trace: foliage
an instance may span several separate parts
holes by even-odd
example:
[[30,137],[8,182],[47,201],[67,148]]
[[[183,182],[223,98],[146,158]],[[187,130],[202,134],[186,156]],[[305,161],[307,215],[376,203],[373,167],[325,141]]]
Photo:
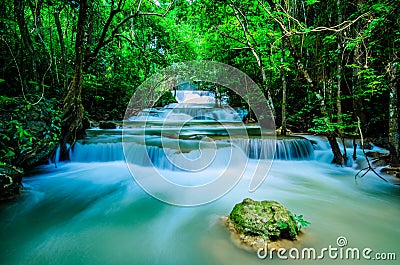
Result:
[[55,104],[51,101],[43,98],[39,103],[34,105],[19,103],[24,101],[19,98],[9,98],[5,96],[0,96],[1,123],[0,132],[0,136],[1,140],[0,145],[1,161],[10,164],[24,167],[36,164],[42,159],[47,157],[57,146],[59,141],[61,118],[61,112]]
[[177,102],[173,94],[170,90],[166,90],[162,95],[157,101],[154,105],[154,107],[162,107],[172,103],[176,103]]
[[314,126],[309,129],[309,131],[318,134],[334,133],[336,130],[340,130],[346,134],[347,135],[352,135],[357,128],[357,121],[356,121],[352,119],[352,115],[348,114],[341,114],[340,117],[341,122],[335,122],[332,120],[337,120],[337,116],[333,116],[329,119],[319,117],[315,117],[312,122],[313,122]]
[[303,215],[295,215],[295,220],[299,231],[300,230],[301,230],[302,227],[305,227],[309,225],[311,223],[303,219]]

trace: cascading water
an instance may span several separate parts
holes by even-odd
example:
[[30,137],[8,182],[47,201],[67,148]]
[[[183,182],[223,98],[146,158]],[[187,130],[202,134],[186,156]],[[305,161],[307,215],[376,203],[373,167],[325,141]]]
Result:
[[[307,139],[295,139],[297,138],[274,141],[266,139],[265,140],[255,139],[236,139],[232,140],[232,143],[238,146],[248,157],[257,159],[260,158],[261,153],[269,153],[268,149],[276,148],[275,159],[284,160],[309,160],[314,158],[314,150],[312,145]],[[98,162],[121,161],[125,159],[121,143],[96,143],[84,144],[77,142],[71,156],[71,161],[76,162]],[[156,161],[160,161],[167,159],[165,155],[166,150],[173,150],[156,146],[146,146],[147,150],[153,154],[151,158],[156,165],[160,163]],[[228,142],[220,140],[219,143],[223,144]],[[134,143],[131,145],[140,147],[139,145]],[[197,145],[194,140],[193,147]],[[260,151],[264,149],[264,152]]]
[[[345,140],[345,146],[340,139],[337,139],[340,150],[344,153],[344,149],[346,149],[347,156],[348,160],[345,166],[352,167],[355,169],[365,168],[367,165],[363,152],[361,148],[359,139],[356,142],[356,159],[354,162],[353,155],[354,151],[353,140]],[[315,160],[329,164],[333,160],[333,155],[328,141],[325,137],[309,135],[300,135],[312,143],[315,150],[314,153]],[[370,149],[366,151],[372,151],[382,153],[388,153],[388,151],[382,148],[372,145],[371,145]]]
[[[258,265],[265,262],[271,264],[287,264],[293,262],[297,264],[338,264],[340,258],[308,259],[282,260],[278,258],[260,260],[255,253],[249,253],[239,248],[231,241],[229,233],[220,220],[221,216],[228,215],[235,203],[242,201],[246,197],[261,200],[269,199],[278,201],[311,222],[296,245],[300,248],[314,248],[318,250],[330,247],[345,251],[345,247],[339,248],[336,241],[338,237],[346,237],[350,248],[371,249],[375,253],[398,253],[400,203],[399,188],[389,183],[380,182],[371,172],[355,183],[354,178],[356,171],[348,167],[337,167],[329,163],[330,148],[325,139],[313,136],[289,137],[274,142],[267,139],[233,137],[227,140],[222,129],[203,120],[202,126],[190,124],[177,130],[174,126],[160,128],[156,123],[144,133],[141,127],[131,129],[128,148],[135,160],[137,170],[134,174],[144,174],[153,165],[169,179],[179,180],[180,185],[190,185],[193,181],[187,172],[176,167],[173,162],[184,157],[194,159],[201,154],[200,143],[207,147],[213,143],[208,137],[215,136],[215,157],[209,167],[195,173],[198,183],[207,183],[215,178],[220,168],[226,164],[232,149],[249,158],[241,180],[226,195],[211,203],[196,207],[183,208],[169,205],[159,201],[145,193],[133,179],[127,168],[121,142],[121,130],[90,130],[91,137],[76,144],[71,155],[71,162],[59,164],[56,169],[51,165],[39,168],[24,178],[22,196],[16,201],[2,208],[0,212],[0,255],[2,264],[155,264],[172,265],[189,264],[200,265],[241,264]],[[276,148],[275,158],[268,176],[259,189],[252,193],[248,192],[249,185],[258,165],[257,158]],[[371,260],[365,260],[362,256],[358,259],[346,259],[345,263],[358,264],[371,264]],[[233,164],[230,171],[241,170],[240,165]],[[255,128],[246,131],[257,135]]]
[[202,121],[207,120],[219,122],[241,122],[242,120],[243,113],[239,111],[239,112],[229,108],[216,108],[204,105],[193,107],[188,108],[188,104],[172,104],[160,109],[147,109],[143,111],[137,116],[131,118],[132,121],[142,121],[147,120],[167,122],[170,121]]
[[231,108],[223,101],[219,106],[215,106],[215,97],[213,92],[204,91],[176,90],[176,97],[177,103],[173,103],[165,106],[162,108],[148,108],[144,109],[136,116],[130,117],[130,120],[135,121],[144,121],[146,120],[166,122],[171,121],[214,121],[218,123],[223,122],[241,122],[247,113],[247,110],[237,109],[235,110]]
[[191,90],[176,90],[176,96],[175,98],[178,103],[181,103],[194,102],[197,104],[213,104],[215,101],[215,93],[211,91]]
[[271,153],[267,149],[271,149],[275,146],[275,153],[274,158],[281,160],[309,160],[314,158],[314,150],[312,145],[309,140],[303,139],[286,139],[275,141],[276,140],[261,139],[251,138],[249,139],[235,139],[232,141],[242,148],[249,158],[255,159],[264,158],[261,154]]

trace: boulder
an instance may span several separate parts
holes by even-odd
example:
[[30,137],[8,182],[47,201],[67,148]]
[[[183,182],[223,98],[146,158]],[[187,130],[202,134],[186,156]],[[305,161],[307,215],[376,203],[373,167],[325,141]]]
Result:
[[113,122],[109,121],[100,121],[99,124],[99,128],[102,129],[115,129],[117,128],[117,124]]
[[385,167],[381,169],[381,172],[383,172],[390,175],[395,176],[399,178],[400,176],[400,167],[393,167],[387,166],[389,167]]
[[226,224],[231,231],[234,232],[243,244],[255,249],[257,249],[264,246],[265,242],[272,242],[282,240],[282,239],[295,240],[299,232],[299,228],[297,224],[295,216],[286,208],[277,202],[269,200],[261,201],[255,201],[249,198],[245,198],[242,202],[235,205],[232,211],[226,220]]
[[23,173],[22,169],[21,169],[1,163],[0,166],[0,201],[7,201],[15,199],[18,195],[19,191],[22,187],[22,177]]

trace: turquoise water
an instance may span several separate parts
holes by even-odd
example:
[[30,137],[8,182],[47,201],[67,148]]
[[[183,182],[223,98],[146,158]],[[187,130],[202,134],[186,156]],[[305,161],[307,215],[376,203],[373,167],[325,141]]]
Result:
[[[399,186],[382,182],[370,173],[355,183],[354,176],[357,171],[351,168],[342,168],[314,160],[302,161],[289,161],[275,160],[267,179],[255,193],[248,193],[250,171],[257,164],[251,159],[249,169],[235,188],[217,201],[196,207],[176,207],[159,201],[146,194],[134,181],[128,170],[124,161],[98,162],[73,162],[39,168],[23,180],[25,188],[20,198],[0,211],[0,264],[191,264],[307,264],[311,263],[326,264],[376,264],[370,260],[344,260],[327,258],[318,261],[300,260],[260,259],[254,254],[237,247],[230,237],[230,233],[221,222],[221,216],[228,215],[235,203],[242,201],[246,197],[263,200],[270,199],[278,201],[297,214],[301,214],[311,223],[296,244],[298,248],[311,247],[318,249],[331,245],[337,247],[336,240],[339,236],[346,236],[349,248],[371,248],[374,252],[394,252],[399,259],[400,213]],[[380,261],[381,264],[398,264],[394,261]],[[214,174],[211,170],[203,174]]]

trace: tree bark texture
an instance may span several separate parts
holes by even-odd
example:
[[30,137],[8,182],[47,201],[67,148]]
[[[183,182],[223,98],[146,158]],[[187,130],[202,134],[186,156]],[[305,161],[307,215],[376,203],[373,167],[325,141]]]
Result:
[[63,109],[62,132],[62,143],[61,147],[64,152],[65,155],[69,152],[65,152],[67,143],[73,146],[78,137],[83,133],[83,127],[82,123],[84,111],[81,96],[82,91],[83,69],[85,46],[85,27],[87,16],[88,4],[88,0],[81,0],[80,3],[79,13],[77,27],[77,31],[75,43],[75,51],[74,74],[72,82],[68,89],[67,94],[64,100]]

